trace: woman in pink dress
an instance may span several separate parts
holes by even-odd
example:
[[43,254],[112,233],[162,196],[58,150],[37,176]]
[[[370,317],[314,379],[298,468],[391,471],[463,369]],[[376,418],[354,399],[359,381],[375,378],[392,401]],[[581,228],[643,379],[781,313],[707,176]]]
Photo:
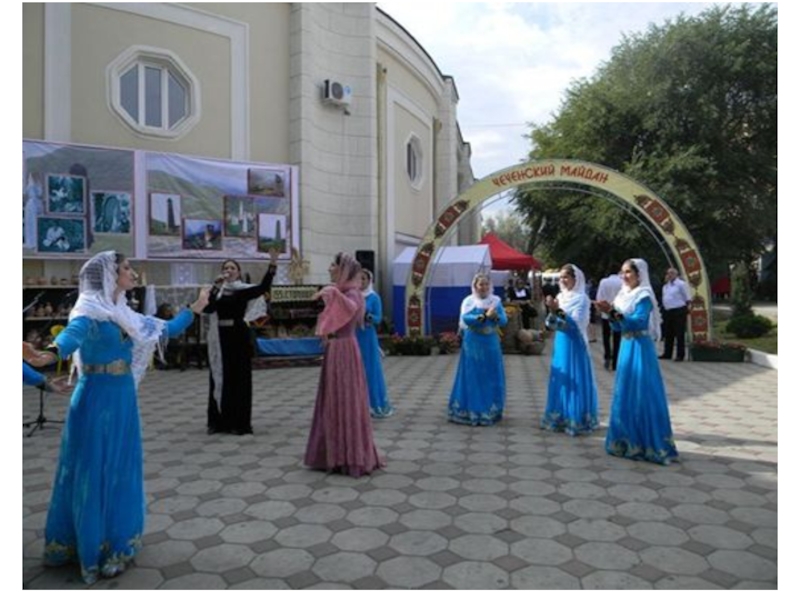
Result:
[[314,298],[323,300],[325,307],[318,320],[316,334],[321,336],[325,348],[312,425],[305,456],[305,464],[314,469],[338,472],[355,477],[359,477],[385,465],[385,461],[380,457],[374,442],[365,374],[355,331],[364,321],[364,301],[361,292],[361,266],[352,256],[339,252],[329,268],[332,285],[327,285]]

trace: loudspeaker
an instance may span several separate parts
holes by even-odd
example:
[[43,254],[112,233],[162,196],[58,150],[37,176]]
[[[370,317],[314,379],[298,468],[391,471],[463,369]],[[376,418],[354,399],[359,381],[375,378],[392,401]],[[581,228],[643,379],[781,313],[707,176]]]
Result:
[[357,250],[355,253],[355,257],[357,261],[361,264],[362,268],[369,270],[373,275],[373,280],[376,276],[375,265],[375,252],[371,250]]

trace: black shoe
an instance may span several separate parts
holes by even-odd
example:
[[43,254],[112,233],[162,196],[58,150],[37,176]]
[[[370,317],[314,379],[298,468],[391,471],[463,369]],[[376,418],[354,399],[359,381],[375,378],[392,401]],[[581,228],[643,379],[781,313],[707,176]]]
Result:
[[673,360],[676,362],[681,362],[685,359],[682,357],[677,357]]
[[221,431],[214,427],[207,427],[207,433],[208,435],[212,435],[220,432]]
[[611,361],[608,359],[604,359],[604,369],[606,370],[610,370]]
[[671,357],[666,355],[660,355],[658,358],[661,360],[670,360]]

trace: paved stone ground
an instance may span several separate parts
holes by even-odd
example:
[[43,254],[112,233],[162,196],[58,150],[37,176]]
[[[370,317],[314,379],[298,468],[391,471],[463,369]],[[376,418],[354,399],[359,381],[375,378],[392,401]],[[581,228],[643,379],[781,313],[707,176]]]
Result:
[[[387,470],[359,479],[310,471],[301,465],[320,368],[312,367],[255,371],[254,436],[206,436],[204,424],[207,371],[153,371],[146,376],[141,391],[148,518],[144,546],[133,567],[119,577],[94,584],[99,589],[295,589],[303,588],[564,589],[777,589],[777,371],[750,364],[662,362],[681,464],[664,467],[610,457],[603,451],[604,428],[580,440],[537,429],[544,403],[549,357],[506,356],[508,392],[506,418],[493,428],[473,428],[447,423],[445,408],[458,356],[388,357],[384,364],[397,415],[375,424],[377,442],[389,460]],[[76,567],[46,569],[41,564],[44,526],[61,429],[58,425],[50,424],[23,441],[23,587],[34,589],[84,589]],[[601,366],[600,344],[592,344],[603,419],[607,417],[613,379]],[[38,391],[24,390],[25,418],[35,417]],[[50,418],[62,416],[65,401],[50,396],[47,411]]]

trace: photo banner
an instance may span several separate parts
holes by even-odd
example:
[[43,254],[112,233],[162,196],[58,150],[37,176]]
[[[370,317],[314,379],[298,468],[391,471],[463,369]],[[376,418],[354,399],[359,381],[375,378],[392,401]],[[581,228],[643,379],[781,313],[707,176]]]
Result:
[[98,252],[112,249],[133,256],[135,246],[134,151],[23,140],[23,257],[51,259],[81,259]]
[[266,259],[272,247],[279,249],[280,258],[290,259],[293,247],[299,249],[298,168],[288,165],[238,162],[165,153],[57,143],[35,140],[23,140],[22,206],[23,210],[23,258],[54,259],[82,259],[105,250],[115,250],[138,260],[222,260],[228,258],[245,261]]
[[271,248],[278,248],[281,258],[290,258],[292,246],[299,247],[296,203],[293,187],[295,178],[291,166],[242,163],[146,151],[144,160],[147,178],[147,257],[152,258],[263,260]]

